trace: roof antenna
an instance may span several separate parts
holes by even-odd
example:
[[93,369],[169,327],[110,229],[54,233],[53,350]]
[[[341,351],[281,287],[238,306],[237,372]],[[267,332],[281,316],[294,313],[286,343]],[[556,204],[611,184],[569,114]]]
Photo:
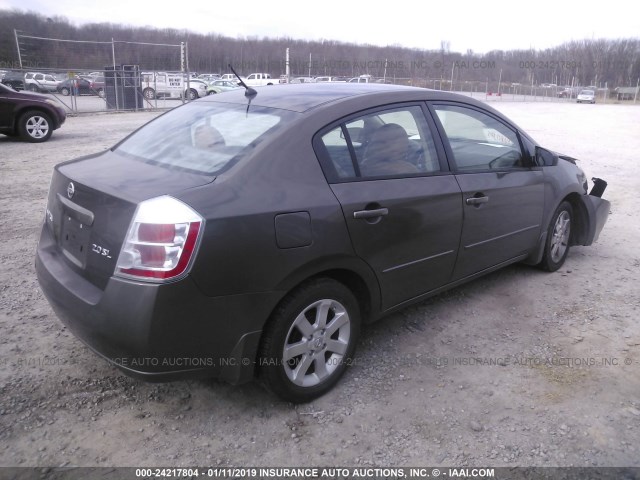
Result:
[[244,81],[242,79],[236,72],[231,65],[232,64],[228,64],[228,66],[238,79],[239,80],[239,84],[245,88],[245,96],[251,98],[257,95],[257,91],[254,89],[246,85]]

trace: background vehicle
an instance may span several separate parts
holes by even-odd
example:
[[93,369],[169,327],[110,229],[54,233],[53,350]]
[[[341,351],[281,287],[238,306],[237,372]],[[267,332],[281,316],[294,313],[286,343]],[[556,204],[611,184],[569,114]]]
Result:
[[42,94],[26,92],[18,92],[4,85],[0,85],[0,133],[10,136],[19,136],[26,141],[35,143],[44,142],[50,138],[53,130],[60,128],[66,118],[66,112],[58,102]]
[[195,78],[189,80],[188,86],[185,81],[185,96],[191,100],[206,96],[208,93],[209,84],[206,81]]
[[95,76],[90,83],[89,87],[92,93],[96,94],[102,98],[105,96],[105,80],[104,76]]
[[45,93],[57,91],[57,87],[60,82],[51,74],[37,73],[25,74],[25,88],[30,91],[37,92],[41,92]]
[[288,82],[294,84],[299,83],[315,83],[316,79],[312,77],[296,77],[292,79]]
[[273,79],[272,79],[270,74],[266,73],[252,73],[243,81],[249,86],[258,86],[273,85],[277,82]]
[[220,74],[201,74],[197,76],[198,79],[203,80],[207,82],[212,82],[221,78]]
[[57,86],[57,91],[65,96],[74,95],[89,95],[96,94],[91,87],[91,82],[84,78],[78,76],[72,79],[67,79],[61,82]]
[[565,87],[557,92],[557,96],[560,98],[576,98],[577,94],[582,90],[582,87]]
[[[562,266],[572,245],[592,245],[605,224],[611,204],[601,198],[606,184],[598,179],[590,192],[586,177],[574,159],[546,150],[503,115],[481,101],[452,93],[389,85],[307,84],[258,89],[249,99],[241,89],[177,107],[140,129],[109,151],[55,166],[36,259],[36,269],[43,292],[62,321],[85,342],[130,375],[155,380],[214,375],[237,384],[257,377],[273,391],[289,401],[308,401],[332,389],[352,360],[361,325],[517,261],[554,271]],[[158,362],[132,366],[131,358],[152,357]],[[212,363],[180,364],[182,358],[210,359]]]
[[374,81],[371,75],[360,75],[359,77],[355,77],[348,80],[349,83],[373,83]]
[[588,103],[595,104],[596,100],[595,99],[595,92],[594,90],[590,90],[584,89],[586,90],[581,90],[577,97],[577,103]]
[[237,83],[225,80],[217,80],[210,83],[207,89],[207,95],[219,93],[230,90],[241,88]]
[[2,79],[2,84],[7,85],[17,91],[25,89],[24,73],[19,71],[7,71]]
[[208,83],[202,80],[194,78],[190,78],[188,84],[185,77],[180,73],[156,72],[143,72],[141,79],[142,92],[145,98],[149,100],[156,98],[180,98],[184,95],[187,98],[193,100],[207,95]]
[[322,82],[337,82],[344,83],[347,79],[344,77],[321,76],[320,76],[315,78],[315,81],[319,83]]
[[[223,74],[220,79],[221,80],[226,80],[231,81],[236,83],[238,82],[238,78],[235,74],[231,73],[226,73],[228,74]],[[242,80],[246,82],[247,78],[241,75],[240,77]]]

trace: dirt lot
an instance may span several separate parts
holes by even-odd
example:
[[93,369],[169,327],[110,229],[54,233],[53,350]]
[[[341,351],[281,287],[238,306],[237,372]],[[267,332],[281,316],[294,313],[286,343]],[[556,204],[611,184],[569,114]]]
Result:
[[137,126],[154,117],[153,113],[100,115],[72,118],[44,145],[31,145],[0,136],[0,264],[0,466],[304,466],[422,466],[640,466],[640,288],[640,220],[637,214],[640,106],[491,102],[548,147],[576,156],[589,176],[600,176],[610,183],[605,196],[613,202],[611,216],[596,246],[573,248],[563,269],[553,275],[519,264],[402,311],[366,329],[358,346],[357,361],[334,391],[311,404],[296,406],[283,403],[254,384],[233,387],[213,380],[149,384],[130,379],[99,358],[62,327],[39,290],[32,264],[52,167],[59,162],[108,147]]

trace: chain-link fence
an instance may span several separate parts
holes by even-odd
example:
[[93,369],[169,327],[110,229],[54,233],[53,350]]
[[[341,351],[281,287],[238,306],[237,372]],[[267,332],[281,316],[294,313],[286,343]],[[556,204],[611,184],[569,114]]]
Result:
[[181,103],[206,95],[206,87],[200,82],[190,78],[187,60],[187,43],[167,44],[121,41],[94,41],[38,37],[15,31],[15,38],[18,55],[18,68],[5,73],[2,82],[18,89],[51,94],[66,107],[70,113],[173,108]]
[[[211,91],[206,81],[192,78],[189,72],[187,42],[171,44],[112,40],[99,41],[47,38],[14,31],[19,67],[5,73],[2,82],[15,88],[53,94],[71,113],[155,109],[169,109],[187,101],[199,98]],[[397,77],[386,73],[393,72],[393,63],[381,62],[385,76],[379,78],[361,74],[358,81],[387,83],[458,92],[487,101],[524,101],[575,102],[582,89],[593,89],[597,103],[636,103],[640,98],[640,80],[636,86],[609,89],[607,85],[569,86],[526,84],[505,82],[500,69],[500,80],[463,80],[464,69],[452,67],[451,73],[434,78],[429,75],[419,76],[420,69],[411,72],[412,76]],[[311,74],[311,67],[297,69]],[[313,77],[304,77],[303,81],[314,81]],[[202,64],[197,57],[194,64]],[[349,81],[349,77],[340,77],[344,81]]]

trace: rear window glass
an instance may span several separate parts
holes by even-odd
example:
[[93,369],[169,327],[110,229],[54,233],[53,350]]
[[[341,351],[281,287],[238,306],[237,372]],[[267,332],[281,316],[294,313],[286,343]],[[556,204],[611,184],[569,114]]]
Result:
[[137,160],[165,167],[205,174],[217,174],[253,151],[257,145],[288,123],[299,114],[289,111],[263,107],[234,104],[224,104],[205,102],[194,102],[171,111],[145,126],[115,147],[114,151]]

